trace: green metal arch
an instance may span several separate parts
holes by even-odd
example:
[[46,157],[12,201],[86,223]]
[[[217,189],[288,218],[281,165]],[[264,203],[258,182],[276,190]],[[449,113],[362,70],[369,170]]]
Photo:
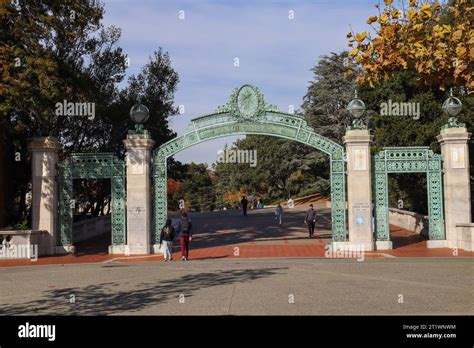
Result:
[[333,241],[346,241],[345,174],[344,147],[316,133],[307,123],[303,117],[299,115],[283,113],[275,110],[266,110],[256,119],[246,120],[232,115],[229,111],[218,112],[193,119],[185,130],[184,134],[163,144],[154,151],[154,179],[155,195],[153,220],[153,240],[157,241],[157,232],[165,222],[167,217],[167,159],[185,149],[206,141],[223,137],[235,135],[267,135],[297,141],[317,149],[327,154],[330,159],[331,181],[332,223]]
[[126,228],[125,205],[126,196],[125,177],[125,162],[111,153],[73,153],[67,158],[58,164],[59,197],[58,202],[58,210],[59,218],[58,222],[59,236],[58,245],[71,245],[73,241],[72,228],[73,230],[73,208],[74,204],[73,197],[73,180],[89,178],[98,179],[111,179],[111,202],[112,206],[111,223],[112,233],[111,237],[113,245],[121,245],[126,244]]
[[433,152],[429,147],[421,146],[415,146],[411,147],[385,147],[379,152],[373,156],[372,164],[373,166],[373,184],[375,215],[375,227],[377,240],[382,241],[390,241],[388,189],[388,174],[395,173],[425,173],[427,178],[429,228],[429,238],[432,240],[445,240],[443,198],[442,161],[442,156]]

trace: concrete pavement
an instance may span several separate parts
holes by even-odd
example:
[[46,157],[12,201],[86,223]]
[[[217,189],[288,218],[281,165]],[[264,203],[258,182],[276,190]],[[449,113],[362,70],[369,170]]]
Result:
[[119,263],[109,261],[104,263],[32,266],[0,268],[0,315],[136,315],[229,315],[240,314],[259,315],[272,314],[276,315],[375,314],[474,314],[473,290],[474,266],[471,258],[457,257],[453,258],[402,258],[370,259],[360,262],[350,259],[223,259],[164,262]]

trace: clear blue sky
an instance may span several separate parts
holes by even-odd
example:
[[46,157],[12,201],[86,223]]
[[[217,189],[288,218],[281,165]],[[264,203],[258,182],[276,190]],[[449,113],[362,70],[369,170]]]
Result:
[[[152,52],[160,46],[169,53],[174,69],[179,73],[180,81],[175,98],[176,105],[185,105],[185,114],[171,118],[171,128],[180,134],[192,118],[214,111],[217,106],[226,103],[233,88],[248,83],[258,86],[264,94],[266,102],[277,105],[281,111],[288,111],[289,104],[299,108],[313,74],[310,70],[322,55],[347,49],[346,35],[351,25],[355,32],[368,30],[369,26],[365,24],[368,17],[377,13],[374,6],[379,0],[248,1],[198,0],[187,1],[165,0],[105,0],[105,26],[114,25],[122,28],[122,37],[119,44],[129,56],[131,62],[126,75],[137,73],[147,61]],[[217,158],[217,151],[223,148],[225,143],[231,143],[237,138],[229,137],[203,143],[181,152],[174,157],[182,162],[214,162]],[[234,67],[234,57],[239,57],[240,67]],[[185,19],[179,19],[180,11],[184,11]],[[293,11],[295,19],[289,19],[289,11]]]

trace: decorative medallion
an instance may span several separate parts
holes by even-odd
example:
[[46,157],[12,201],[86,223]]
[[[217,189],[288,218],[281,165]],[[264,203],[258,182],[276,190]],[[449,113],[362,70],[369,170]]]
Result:
[[265,113],[265,104],[263,94],[259,90],[259,89],[251,85],[247,84],[234,90],[231,96],[229,104],[229,110],[231,114],[235,117],[245,120],[254,120],[258,119],[261,115]]

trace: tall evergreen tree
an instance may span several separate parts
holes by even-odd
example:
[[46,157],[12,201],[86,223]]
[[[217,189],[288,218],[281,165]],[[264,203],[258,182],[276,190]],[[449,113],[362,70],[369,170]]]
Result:
[[342,138],[345,132],[346,127],[351,124],[352,120],[351,114],[347,112],[346,107],[350,101],[354,98],[355,80],[353,77],[346,77],[345,75],[348,70],[349,61],[347,52],[341,52],[323,56],[316,65],[311,69],[314,73],[314,77],[309,86],[306,94],[303,99],[302,107],[304,116],[310,125],[314,128],[315,132],[336,142],[342,145]]

